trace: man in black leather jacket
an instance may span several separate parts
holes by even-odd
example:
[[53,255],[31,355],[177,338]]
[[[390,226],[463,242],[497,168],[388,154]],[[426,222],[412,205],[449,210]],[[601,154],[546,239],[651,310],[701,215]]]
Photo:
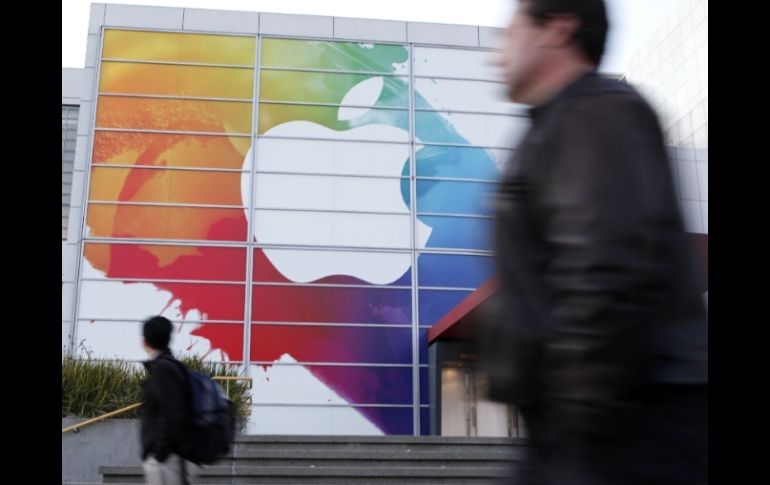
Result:
[[501,61],[512,101],[531,105],[532,125],[504,173],[497,199],[496,250],[499,284],[493,315],[483,326],[482,359],[490,378],[490,397],[519,406],[528,428],[531,454],[515,484],[707,484],[707,437],[708,323],[695,272],[693,251],[683,230],[659,121],[647,102],[629,85],[596,74],[606,40],[607,22],[603,0],[520,0],[507,34]]

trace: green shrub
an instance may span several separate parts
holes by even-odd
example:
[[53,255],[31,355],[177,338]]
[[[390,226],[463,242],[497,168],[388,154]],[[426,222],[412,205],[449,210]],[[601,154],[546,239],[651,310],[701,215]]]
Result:
[[[62,417],[75,416],[86,418],[97,417],[141,401],[142,391],[141,385],[147,374],[141,365],[123,361],[88,359],[77,359],[64,356],[62,360]],[[234,403],[239,424],[242,430],[250,411],[249,390],[247,381],[226,381],[220,383]],[[179,359],[194,370],[210,376],[238,376],[238,365],[206,362],[199,357],[191,356],[184,356]],[[139,417],[141,408],[123,413],[117,417],[126,419]]]

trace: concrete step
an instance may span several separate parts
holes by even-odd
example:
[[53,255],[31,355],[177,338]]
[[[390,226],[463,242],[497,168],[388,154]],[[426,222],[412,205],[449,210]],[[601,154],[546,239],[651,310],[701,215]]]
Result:
[[337,466],[366,466],[373,462],[395,466],[480,466],[500,464],[519,460],[523,458],[523,450],[510,448],[486,449],[481,447],[468,451],[443,451],[431,449],[383,450],[369,449],[355,449],[342,451],[338,449],[313,449],[289,448],[257,450],[253,449],[238,450],[230,457],[224,459],[216,464],[226,466],[289,466],[333,464]]
[[481,450],[490,453],[499,451],[503,453],[513,449],[521,450],[525,445],[524,440],[507,438],[455,438],[433,437],[397,437],[393,436],[379,437],[306,437],[242,436],[237,440],[230,456],[234,456],[243,451],[262,451],[295,450],[301,453],[333,450],[340,453],[373,451],[379,453],[387,451],[417,452],[423,450],[427,450],[457,454],[475,453]]
[[[194,483],[199,484],[227,484],[298,483],[378,484],[431,483],[491,483],[500,478],[510,474],[511,468],[498,466],[462,467],[397,467],[373,464],[365,467],[315,466],[220,467],[214,466],[205,468]],[[142,467],[130,466],[108,466],[99,468],[104,477],[104,483],[143,483]]]

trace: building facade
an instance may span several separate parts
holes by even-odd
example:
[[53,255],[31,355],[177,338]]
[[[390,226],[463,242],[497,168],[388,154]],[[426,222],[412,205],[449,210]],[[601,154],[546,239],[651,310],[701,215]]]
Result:
[[638,87],[655,108],[663,126],[673,165],[679,198],[688,232],[708,235],[708,0],[681,0],[665,19],[630,58],[626,77],[628,81]]
[[62,251],[75,264],[63,278],[62,345],[76,356],[137,361],[144,358],[139,336],[141,319],[162,313],[178,325],[172,349],[238,365],[253,379],[253,412],[248,433],[428,434],[427,330],[491,276],[490,199],[500,169],[527,123],[522,110],[504,101],[490,55],[496,30],[476,27],[321,17],[93,4],[74,161],[68,234]]

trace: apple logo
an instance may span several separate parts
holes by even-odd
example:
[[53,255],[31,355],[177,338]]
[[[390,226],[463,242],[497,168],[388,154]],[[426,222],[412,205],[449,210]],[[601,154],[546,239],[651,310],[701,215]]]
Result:
[[[361,200],[361,193],[369,200],[377,201],[377,210],[394,215],[378,216],[323,211],[323,206],[308,206],[307,210],[271,211],[265,217],[259,216],[253,221],[253,236],[260,242],[279,242],[294,245],[318,245],[318,239],[313,233],[327,235],[321,244],[345,247],[393,247],[394,237],[403,242],[402,247],[408,248],[411,220],[409,209],[401,191],[403,167],[410,155],[409,144],[373,145],[365,159],[332,160],[347,167],[365,163],[387,168],[383,174],[394,178],[380,178],[375,185],[364,178],[331,175],[313,178],[320,181],[312,189],[327,194],[335,193],[338,199]],[[298,251],[264,248],[264,253],[278,271],[291,281],[305,283],[333,275],[349,275],[371,284],[383,285],[394,282],[411,267],[411,259],[406,253],[398,254],[379,252],[308,251],[298,259]],[[379,98],[384,86],[384,79],[379,76],[367,79],[353,86],[343,98],[340,106],[337,113],[338,120],[347,121],[352,128],[347,130],[333,130],[317,123],[299,120],[283,123],[268,130],[263,136],[332,140],[380,140],[409,142],[409,133],[403,129],[385,124],[363,124],[359,121],[369,112]],[[260,171],[298,172],[308,165],[306,149],[286,143],[279,154],[273,151],[270,156],[262,156],[256,161]],[[256,190],[255,207],[282,207],[275,194],[283,196],[308,190],[299,186],[269,190]],[[243,205],[249,208],[251,148],[244,159],[241,187]],[[417,219],[415,231],[417,249],[424,247],[433,229]],[[333,157],[332,152],[324,153],[319,152],[312,157]],[[341,150],[339,156],[350,157],[353,152]],[[247,220],[251,216],[245,208]]]

